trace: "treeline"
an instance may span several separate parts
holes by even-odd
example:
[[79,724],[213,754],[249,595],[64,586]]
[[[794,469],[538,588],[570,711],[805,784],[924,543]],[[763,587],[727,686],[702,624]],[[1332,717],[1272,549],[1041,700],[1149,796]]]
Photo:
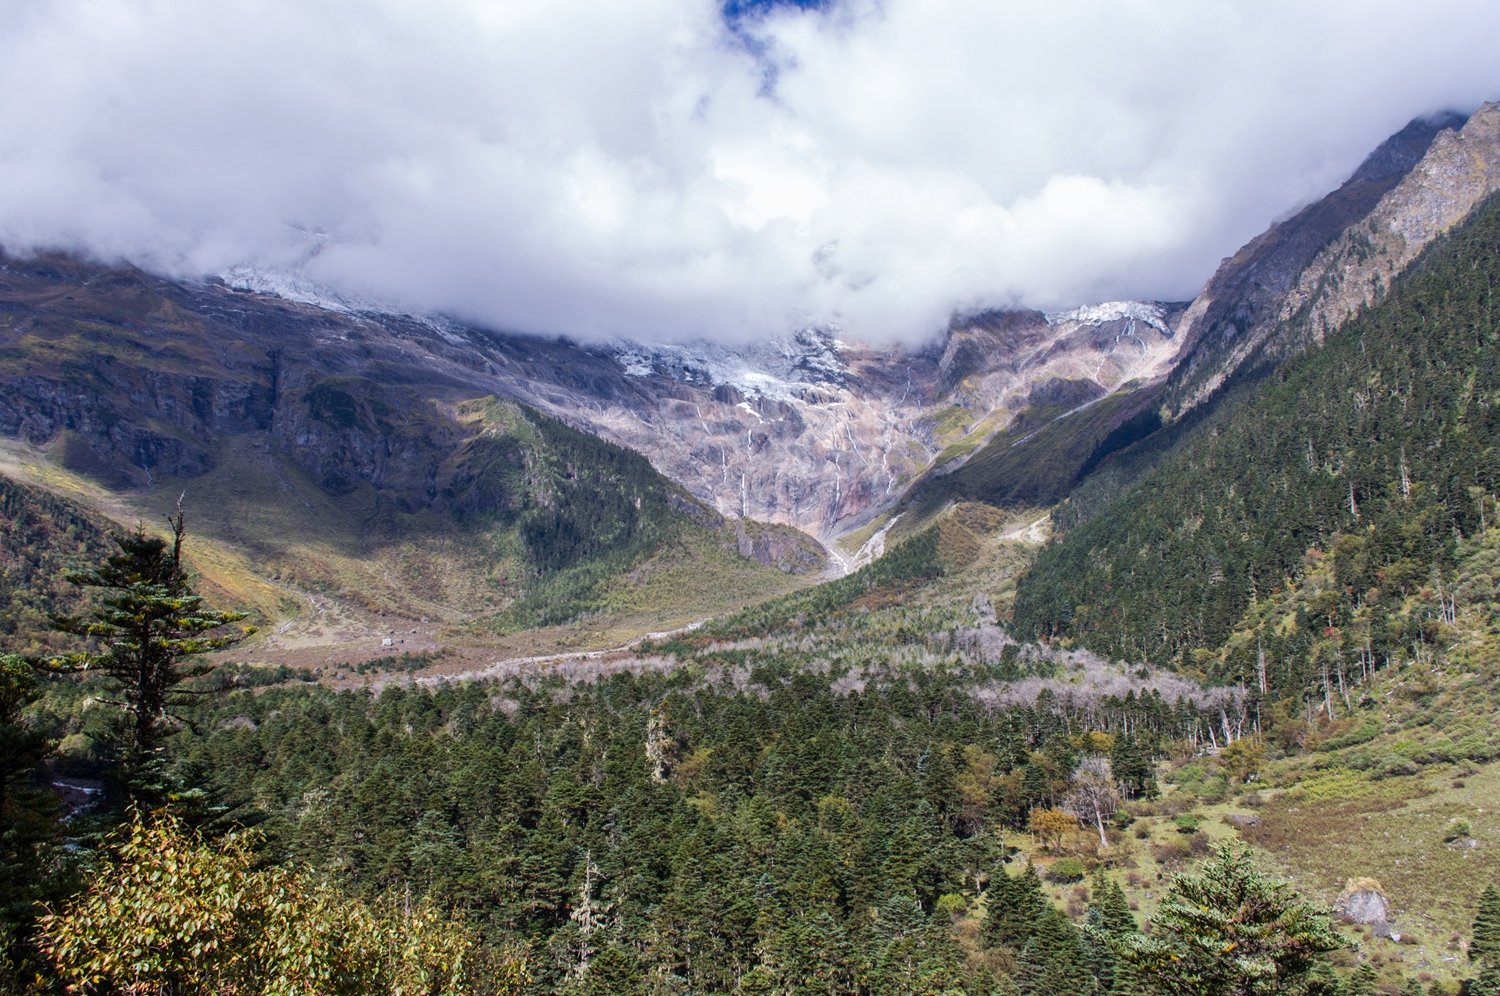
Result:
[[[1253,639],[1242,640],[1229,677],[1252,681],[1268,656],[1267,680],[1282,692],[1318,685],[1329,653],[1369,665],[1424,639],[1423,628],[1442,615],[1443,584],[1451,579],[1458,543],[1494,517],[1496,483],[1500,476],[1500,353],[1496,349],[1494,285],[1500,278],[1500,209],[1493,200],[1462,228],[1435,246],[1382,300],[1329,335],[1326,343],[1284,363],[1249,401],[1206,423],[1103,512],[1046,549],[1019,586],[1014,621],[1022,634],[1068,638],[1120,659],[1193,664],[1193,650],[1223,648],[1237,629],[1252,631]],[[1332,558],[1326,584],[1297,598],[1295,626],[1266,626],[1255,609],[1297,588],[1324,556]]]

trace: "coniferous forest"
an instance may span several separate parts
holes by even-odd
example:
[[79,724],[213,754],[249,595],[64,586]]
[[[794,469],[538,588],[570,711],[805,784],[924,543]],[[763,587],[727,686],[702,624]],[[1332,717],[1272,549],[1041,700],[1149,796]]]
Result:
[[[1443,620],[1461,545],[1494,519],[1500,470],[1500,376],[1494,286],[1500,279],[1500,211],[1493,203],[1427,253],[1384,299],[1277,369],[1251,396],[1227,405],[1100,513],[1048,548],[1019,585],[1014,622],[1023,633],[1069,640],[1125,660],[1175,661],[1217,680],[1255,681],[1260,658],[1268,659],[1266,683],[1287,692],[1320,686],[1320,662],[1335,654],[1373,668],[1432,639],[1432,623]],[[1309,566],[1326,558],[1327,584],[1308,585]],[[1279,609],[1296,617],[1293,627],[1278,625]]]

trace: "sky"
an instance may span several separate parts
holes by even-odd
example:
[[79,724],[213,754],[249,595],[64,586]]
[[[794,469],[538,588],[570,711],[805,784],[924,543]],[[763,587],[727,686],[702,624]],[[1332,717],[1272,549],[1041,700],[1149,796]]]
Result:
[[251,274],[505,330],[580,338],[756,340],[819,324],[859,340],[920,342],[943,329],[955,313],[1018,306],[1055,310],[1107,299],[1187,300],[1225,257],[1266,226],[1335,187],[1377,143],[1415,116],[1500,98],[1500,5],[1490,0],[1055,0],[1045,3],[998,0],[546,0],[3,0],[0,20],[0,245],[13,254],[59,249],[181,277]]

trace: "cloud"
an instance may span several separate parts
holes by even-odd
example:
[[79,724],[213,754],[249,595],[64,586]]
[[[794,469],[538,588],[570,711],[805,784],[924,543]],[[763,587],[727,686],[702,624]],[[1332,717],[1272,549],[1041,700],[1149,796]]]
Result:
[[1374,145],[1416,115],[1500,96],[1491,39],[1500,35],[1500,6],[1473,0],[1293,3],[1288,0],[1016,3],[993,0],[845,0],[815,7],[738,3],[733,19],[707,0],[496,2],[492,0],[9,0],[0,58],[0,240],[11,252],[59,246],[186,276],[248,265],[297,275],[343,292],[516,330],[586,336],[753,338],[830,320],[857,338],[917,340],[941,328],[954,310],[1019,304],[1052,309],[1105,298],[1181,299],[1192,295],[1222,258],[1278,216],[1336,186]]

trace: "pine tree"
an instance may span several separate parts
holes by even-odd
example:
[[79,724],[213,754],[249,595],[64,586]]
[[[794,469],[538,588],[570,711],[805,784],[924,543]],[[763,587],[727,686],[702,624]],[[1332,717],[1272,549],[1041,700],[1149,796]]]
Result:
[[1117,737],[1111,755],[1111,766],[1115,776],[1124,784],[1127,798],[1155,795],[1155,782],[1151,766],[1134,735],[1126,733]]
[[1111,946],[1111,937],[1104,923],[1101,909],[1096,905],[1090,905],[1080,930],[1085,956],[1085,965],[1096,981],[1099,992],[1106,993],[1111,991],[1118,967],[1118,960]]
[[1029,865],[1021,876],[1012,876],[1002,868],[993,876],[986,894],[987,913],[984,929],[985,942],[990,948],[1005,944],[1019,950],[1030,939],[1041,914],[1049,905],[1043,896],[1041,882],[1033,866]]
[[1089,971],[1088,956],[1078,931],[1059,910],[1047,903],[1037,921],[1034,932],[1023,948],[1018,959],[1016,981],[1024,996],[1090,996],[1094,991],[1094,978]]
[[62,854],[61,807],[53,790],[31,784],[29,777],[55,744],[49,730],[27,717],[26,709],[40,697],[32,664],[16,655],[0,655],[0,989],[19,992],[27,989],[21,978],[28,974],[27,962],[33,954],[27,941],[40,904],[65,897],[71,884],[71,868],[56,859]]
[[1471,981],[1467,990],[1468,996],[1500,996],[1500,964],[1486,960],[1477,978]]
[[1110,993],[1119,969],[1115,946],[1139,930],[1122,890],[1117,883],[1096,872],[1091,889],[1093,899],[1081,930],[1089,970],[1098,982],[1098,992]]
[[40,696],[33,667],[18,655],[0,655],[0,820],[7,820],[20,783],[51,750],[54,742],[49,736],[47,730],[28,720],[24,714],[27,707]]
[[1351,974],[1344,988],[1344,996],[1377,996],[1378,974],[1370,964],[1364,962]]
[[222,628],[245,618],[245,613],[209,609],[194,591],[180,556],[186,528],[181,502],[169,521],[174,536],[171,544],[138,528],[134,533],[113,535],[121,553],[108,557],[102,567],[66,576],[73,584],[102,590],[101,605],[91,611],[91,622],[78,617],[53,617],[53,625],[60,631],[100,641],[102,651],[84,651],[51,659],[47,665],[58,671],[102,670],[117,687],[132,723],[124,747],[125,783],[131,796],[151,796],[153,791],[144,780],[147,770],[159,764],[166,718],[180,718],[172,711],[192,699],[192,693],[179,687],[185,682],[213,671],[213,665],[190,660],[198,655],[232,645],[255,630],[227,632]]
[[1348,996],[1332,966],[1326,962],[1321,962],[1314,965],[1302,981],[1298,990],[1299,996]]
[[1500,892],[1493,883],[1485,888],[1478,901],[1478,908],[1471,930],[1471,939],[1468,954],[1471,961],[1500,961]]
[[1139,928],[1122,889],[1115,880],[1106,879],[1101,875],[1096,878],[1094,890],[1094,906],[1099,909],[1103,928],[1111,937],[1122,938],[1137,932]]
[[1197,874],[1178,874],[1167,897],[1152,919],[1152,934],[1133,937],[1126,952],[1136,975],[1148,981],[1164,996],[1242,996],[1286,991],[1306,979],[1323,954],[1345,944],[1326,911],[1305,901],[1286,884],[1269,881],[1251,861],[1245,845],[1221,844]]

